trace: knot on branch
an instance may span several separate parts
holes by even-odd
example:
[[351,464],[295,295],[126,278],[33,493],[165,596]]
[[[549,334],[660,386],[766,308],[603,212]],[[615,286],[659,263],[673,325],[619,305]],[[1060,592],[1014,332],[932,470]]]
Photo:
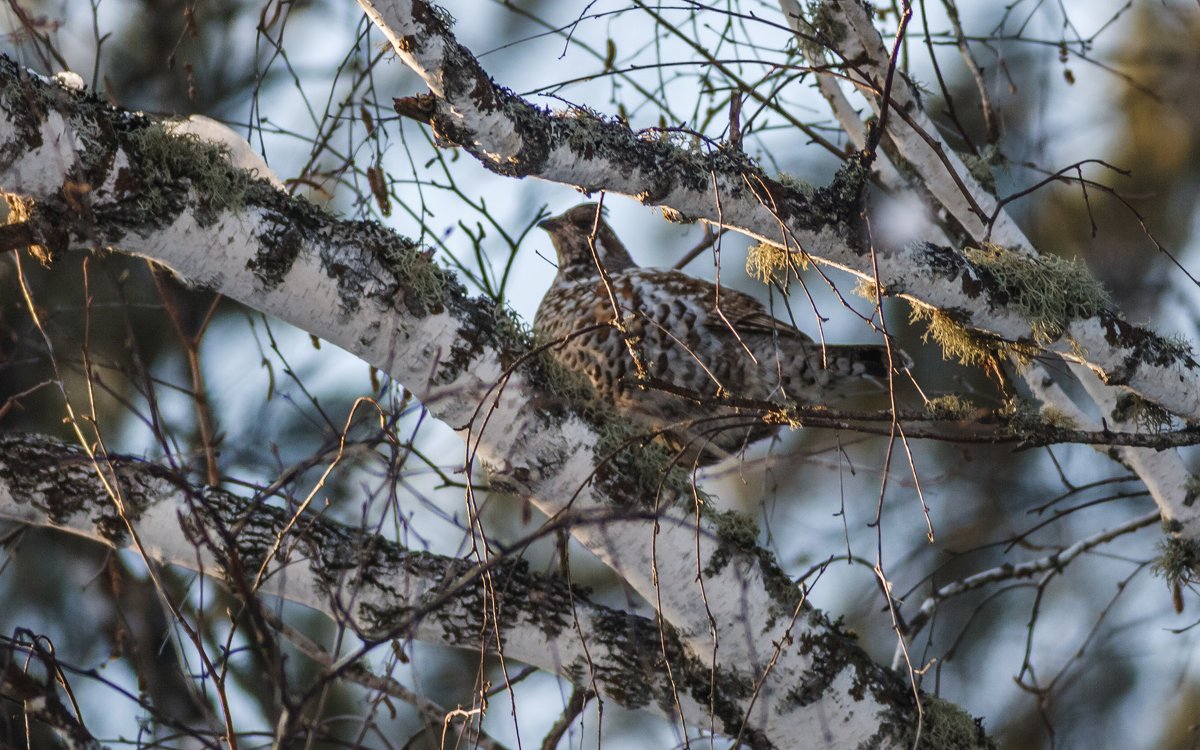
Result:
[[436,111],[436,97],[430,93],[393,99],[394,110],[400,115],[424,124],[430,124]]

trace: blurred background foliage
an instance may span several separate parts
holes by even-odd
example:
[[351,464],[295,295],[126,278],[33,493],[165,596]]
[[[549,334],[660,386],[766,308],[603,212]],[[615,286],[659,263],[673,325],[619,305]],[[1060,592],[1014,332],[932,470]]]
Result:
[[[49,433],[70,441],[65,404],[94,422],[109,448],[172,466],[186,477],[250,495],[275,487],[271,502],[296,505],[313,492],[345,435],[349,449],[316,496],[328,515],[417,547],[460,556],[472,547],[462,495],[466,481],[487,489],[484,472],[465,473],[463,444],[397,385],[333,346],[211,293],[190,291],[138,259],[102,252],[67,256],[44,268],[29,256],[0,258],[0,430]],[[114,104],[166,116],[206,114],[244,133],[294,191],[350,217],[375,219],[427,245],[474,290],[530,319],[554,272],[548,239],[532,229],[539,218],[580,200],[561,185],[500,179],[457,151],[437,149],[428,130],[394,115],[390,100],[424,90],[352,4],[331,2],[9,1],[0,12],[5,52],[42,74],[70,68]],[[1195,262],[1200,11],[1194,2],[949,3],[918,2],[901,61],[952,145],[989,162],[1001,197],[1060,173],[1064,176],[1008,206],[1041,252],[1082,259],[1131,318],[1198,341]],[[886,439],[802,429],[701,477],[719,503],[760,517],[765,541],[793,576],[809,575],[813,603],[846,620],[876,659],[890,664],[896,641],[871,565],[882,564],[910,614],[931,588],[991,567],[1036,558],[1153,508],[1141,485],[1087,446],[1013,452],[1008,446],[914,443],[912,470],[897,451],[881,498]],[[1041,581],[1010,582],[949,600],[913,645],[926,687],[982,716],[1005,747],[1196,748],[1200,709],[1193,591],[1177,615],[1166,586],[1149,571],[1159,533],[1152,527],[1119,539]],[[847,147],[771,2],[679,3],[446,0],[459,36],[500,83],[551,109],[581,107],[704,149],[730,136],[730,100],[741,98],[741,146],[768,168],[821,184],[829,181]],[[213,726],[214,686],[136,557],[38,531],[0,525],[0,635],[42,634],[78,673],[71,677],[89,727],[107,742],[180,747],[176,730]],[[311,746],[440,747],[443,731],[410,707],[344,681],[330,680],[313,656],[281,640],[282,674],[265,664],[262,642],[225,589],[188,574],[162,572],[171,591],[220,663],[247,742],[266,741],[283,707],[310,715]],[[480,690],[492,691],[484,731],[510,746],[540,742],[572,692],[556,678],[509,669],[510,689],[494,660],[474,652],[403,643],[377,649],[373,666],[447,709],[478,706]],[[869,341],[870,333],[840,299],[869,317],[872,304],[850,294],[853,279],[808,270],[786,296],[743,275],[746,240],[727,234],[686,268],[713,279],[719,253],[723,283],[761,296],[814,332],[818,313],[830,341]],[[982,407],[998,407],[1015,388],[943,359],[899,304],[886,310],[925,395],[963,394]],[[702,228],[671,225],[622,196],[607,196],[612,222],[642,265],[673,265],[702,239]],[[606,704],[601,718],[593,702],[560,746],[586,746],[599,731],[610,748],[682,745],[677,726]],[[485,529],[500,547],[537,531],[541,519],[518,499],[483,491]],[[571,573],[603,602],[645,608],[606,569],[572,545]],[[298,608],[283,607],[296,630],[334,654],[348,651],[354,635]],[[901,207],[874,222],[884,242],[920,233],[920,208]],[[5,702],[0,744],[24,746],[19,707]],[[560,569],[552,538],[525,551],[536,570]],[[976,80],[960,55],[952,14],[981,70]],[[894,32],[898,9],[880,2],[881,29]],[[936,537],[931,544],[916,490],[919,481]]]

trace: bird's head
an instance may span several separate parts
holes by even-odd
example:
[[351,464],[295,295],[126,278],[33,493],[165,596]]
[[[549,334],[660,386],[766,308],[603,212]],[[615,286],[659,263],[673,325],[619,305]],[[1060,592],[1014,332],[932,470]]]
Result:
[[636,267],[626,249],[604,218],[600,205],[595,203],[582,203],[559,215],[540,222],[538,226],[548,232],[557,254],[560,277],[577,278],[597,275],[597,260],[609,273]]

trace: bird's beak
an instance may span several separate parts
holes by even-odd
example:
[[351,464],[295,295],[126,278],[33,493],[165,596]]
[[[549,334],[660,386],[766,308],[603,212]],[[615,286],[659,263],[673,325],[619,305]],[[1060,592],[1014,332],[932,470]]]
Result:
[[536,224],[538,227],[548,232],[552,230],[556,226],[556,222],[554,218],[548,218]]

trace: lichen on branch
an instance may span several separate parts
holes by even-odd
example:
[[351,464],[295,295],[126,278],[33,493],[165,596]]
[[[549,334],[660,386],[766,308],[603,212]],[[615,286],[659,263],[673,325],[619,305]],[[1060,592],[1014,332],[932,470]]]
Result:
[[1033,339],[1037,344],[1046,345],[1060,338],[1072,321],[1092,317],[1111,305],[1110,297],[1101,284],[1095,280],[1081,263],[1050,255],[1035,256],[1018,252],[990,243],[984,243],[980,248],[964,248],[963,253],[982,276],[989,277],[994,283],[995,295],[1007,297],[1008,304],[1028,321]]

